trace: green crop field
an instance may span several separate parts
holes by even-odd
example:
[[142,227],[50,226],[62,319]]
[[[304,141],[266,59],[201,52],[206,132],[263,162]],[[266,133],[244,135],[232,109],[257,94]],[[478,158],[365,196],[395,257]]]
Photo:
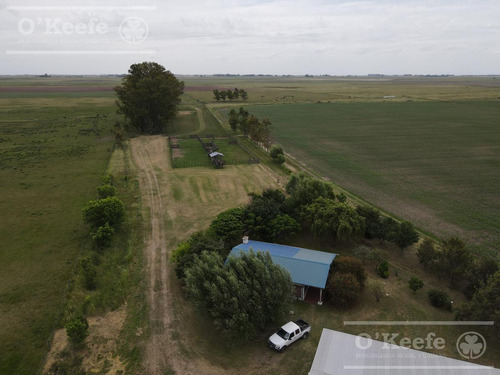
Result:
[[413,222],[421,228],[439,236],[458,235],[481,251],[496,252],[496,247],[500,241],[500,199],[497,188],[500,184],[500,132],[498,120],[500,116],[500,103],[496,101],[483,102],[475,101],[459,102],[436,102],[281,104],[245,107],[249,112],[260,118],[268,118],[272,121],[274,141],[282,144],[286,150],[305,164],[341,186],[387,211]]
[[17,92],[2,92],[0,100],[0,210],[0,237],[2,241],[0,252],[0,374],[36,374],[44,361],[52,331],[59,325],[68,285],[83,238],[88,233],[81,220],[81,209],[86,201],[95,198],[101,175],[105,174],[114,141],[111,130],[116,115],[113,100],[93,91],[85,97],[57,99],[48,95],[42,98],[24,91],[22,99]]

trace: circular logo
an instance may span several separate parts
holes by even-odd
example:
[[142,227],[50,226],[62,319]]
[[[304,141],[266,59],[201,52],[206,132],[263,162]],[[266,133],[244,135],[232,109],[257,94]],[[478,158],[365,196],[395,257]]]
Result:
[[476,359],[482,356],[486,350],[486,341],[484,337],[480,334],[476,332],[466,332],[460,336],[457,340],[456,345],[458,351],[461,356],[466,359]]
[[143,42],[147,38],[149,30],[148,26],[145,20],[141,18],[137,17],[126,17],[121,23],[119,27],[119,33],[121,37],[126,43],[133,44],[137,44]]

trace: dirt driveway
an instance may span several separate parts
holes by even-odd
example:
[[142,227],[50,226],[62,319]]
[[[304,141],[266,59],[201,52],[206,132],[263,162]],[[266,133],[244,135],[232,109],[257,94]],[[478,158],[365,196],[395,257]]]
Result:
[[177,286],[172,285],[173,271],[169,258],[171,252],[179,242],[185,239],[193,232],[205,228],[216,215],[226,209],[244,204],[248,199],[248,192],[270,187],[277,187],[276,183],[264,170],[262,166],[248,165],[234,166],[219,170],[207,168],[189,168],[172,170],[170,163],[167,139],[162,136],[149,136],[132,139],[130,148],[137,171],[141,191],[144,216],[147,220],[146,252],[148,269],[148,292],[151,335],[146,346],[145,372],[152,375],[173,373],[178,374],[229,374],[228,370],[215,366],[200,356],[186,356],[184,352],[189,351],[189,342],[183,342],[182,333],[178,331],[177,325],[179,317],[175,315],[173,291]]

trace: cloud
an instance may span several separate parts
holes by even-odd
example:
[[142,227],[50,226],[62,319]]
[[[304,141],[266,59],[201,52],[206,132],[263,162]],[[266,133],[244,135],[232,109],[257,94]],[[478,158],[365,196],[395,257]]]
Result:
[[[500,3],[495,0],[457,0],[452,2],[443,0],[356,0],[314,0],[306,1],[278,0],[274,1],[244,0],[162,2],[158,0],[145,0],[139,4],[130,0],[123,0],[119,6],[149,5],[157,8],[153,10],[138,10],[94,11],[93,15],[108,26],[107,44],[92,45],[90,36],[84,36],[79,48],[105,48],[109,50],[154,49],[157,53],[151,57],[178,73],[255,72],[286,74],[316,73],[343,74],[365,74],[389,66],[391,70],[384,73],[433,73],[439,66],[439,73],[445,66],[448,73],[463,74],[493,73],[499,65],[498,49],[500,37]],[[133,60],[131,56],[95,56],[94,60],[86,58],[84,64],[74,64],[75,59],[61,56],[42,68],[43,71],[71,70],[75,73],[123,72],[117,71]],[[25,16],[34,17],[32,13],[20,11],[9,11],[4,8],[0,13],[1,42],[3,49],[18,47],[19,33],[17,26],[20,19]],[[150,31],[146,42],[135,46],[125,45],[118,32],[121,20],[128,16],[142,17],[147,23]],[[89,12],[53,12],[69,22],[89,22]],[[456,59],[468,60],[472,50],[481,60],[469,66],[457,68]],[[61,49],[69,47],[55,39],[42,45],[30,44],[38,48]],[[8,56],[10,69],[27,56]],[[417,67],[420,71],[408,71],[408,66]],[[30,63],[18,64],[26,69]],[[39,66],[33,62],[31,66],[36,70]],[[146,56],[136,56],[136,62]],[[68,4],[77,4],[75,0],[70,0]]]

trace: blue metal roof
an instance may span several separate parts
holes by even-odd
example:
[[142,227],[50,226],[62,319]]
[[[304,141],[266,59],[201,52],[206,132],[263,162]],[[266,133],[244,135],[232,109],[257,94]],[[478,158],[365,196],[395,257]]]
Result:
[[271,243],[249,240],[247,244],[239,244],[233,248],[229,256],[240,256],[241,252],[249,252],[251,248],[256,252],[269,252],[274,263],[283,267],[290,273],[293,283],[321,288],[325,288],[329,272],[330,266],[336,256],[336,254]]

